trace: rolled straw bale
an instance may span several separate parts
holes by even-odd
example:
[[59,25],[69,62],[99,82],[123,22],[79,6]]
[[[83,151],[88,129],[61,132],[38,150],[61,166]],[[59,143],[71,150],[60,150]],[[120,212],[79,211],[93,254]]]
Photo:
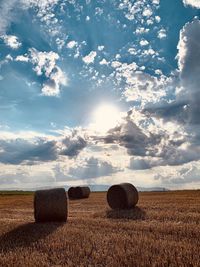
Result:
[[34,199],[34,213],[35,221],[38,222],[49,222],[54,221],[61,222],[66,222],[67,218],[68,210],[68,201],[66,197],[66,193],[64,188],[58,188],[54,189],[44,190],[39,190],[35,192]]
[[139,197],[137,189],[131,184],[129,183],[124,183],[120,184],[112,185],[107,192],[107,201],[109,205],[112,209],[128,209],[132,208],[137,204]]
[[68,190],[68,195],[69,199],[73,199],[75,196],[75,187],[70,187]]
[[75,188],[75,192],[73,193],[75,193],[75,197],[80,199],[83,198],[88,198],[90,194],[90,188],[85,186],[86,187],[82,186],[77,187]]
[[90,194],[90,188],[85,186],[80,186],[76,187],[72,187],[68,190],[68,194],[70,199],[77,199],[88,198]]

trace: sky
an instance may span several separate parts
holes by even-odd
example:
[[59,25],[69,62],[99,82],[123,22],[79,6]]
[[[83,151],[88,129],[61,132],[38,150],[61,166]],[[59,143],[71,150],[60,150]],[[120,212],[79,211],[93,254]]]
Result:
[[109,185],[128,181],[139,187],[165,187],[169,189],[185,189],[200,188],[200,77],[200,0],[174,0],[172,4],[167,0],[78,0],[0,0],[0,189],[29,189],[38,187],[91,184],[102,185]]

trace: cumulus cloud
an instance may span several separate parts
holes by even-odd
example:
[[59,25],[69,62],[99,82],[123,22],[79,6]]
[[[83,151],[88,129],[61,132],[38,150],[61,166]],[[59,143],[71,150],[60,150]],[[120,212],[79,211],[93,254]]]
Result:
[[103,45],[99,46],[98,45],[98,50],[101,51],[105,48],[104,47]]
[[105,143],[115,143],[125,147],[130,155],[134,155],[132,154],[144,156],[146,152],[146,148],[149,140],[148,139],[147,135],[145,135],[139,127],[137,127],[135,123],[128,117],[129,118],[126,118],[122,124],[108,131],[108,134],[103,139]]
[[149,162],[141,158],[136,158],[132,157],[130,160],[130,163],[129,168],[135,170],[141,170],[150,169],[151,167],[149,163],[147,163]]
[[169,165],[173,166],[177,165],[181,165],[188,162],[200,160],[200,146],[195,146],[189,136],[185,131],[184,126],[181,126],[174,122],[163,122],[163,119],[157,119],[151,116],[148,116],[140,113],[140,111],[136,112],[136,115],[133,109],[119,126],[109,131],[106,136],[100,139],[107,143],[117,144],[126,148],[129,155],[135,156],[131,158],[129,169],[146,169],[158,166],[164,166]]
[[138,34],[144,34],[149,32],[149,29],[147,28],[141,27],[139,27],[137,28],[135,33]]
[[180,186],[184,188],[187,184],[191,187],[194,182],[194,185],[198,184],[199,185],[200,184],[199,175],[199,162],[198,162],[194,164],[188,164],[185,166],[172,171],[172,170],[167,171],[167,174],[163,173],[157,174],[155,175],[154,179],[161,182],[162,184],[179,186],[180,189]]
[[38,76],[43,75],[45,75],[47,79],[46,80],[43,84],[42,90],[42,94],[46,96],[58,96],[60,93],[60,87],[63,85],[67,85],[68,80],[65,73],[56,65],[56,61],[59,59],[59,55],[56,53],[52,51],[48,52],[42,52],[37,50],[33,48],[32,48],[28,51],[30,51],[30,60],[33,65],[34,65],[33,69],[36,73]]
[[151,9],[152,8],[146,8],[144,9],[142,14],[144,15],[142,16],[149,17],[153,14],[153,13]]
[[0,143],[1,150],[0,155],[0,161],[1,163],[10,164],[20,164],[25,161],[27,162],[46,161],[56,160],[57,156],[56,141],[49,141],[42,139],[35,140],[34,142],[31,142],[27,140],[21,139],[17,139],[15,140],[9,140],[5,141],[1,140]]
[[183,28],[180,33],[180,39],[178,45],[178,54],[177,56],[178,60],[178,64],[180,72],[181,87],[178,92],[178,99],[183,99],[185,103],[185,110],[188,115],[188,121],[190,124],[194,124],[198,125],[200,121],[200,109],[199,105],[200,97],[200,90],[199,86],[200,80],[200,69],[199,65],[200,55],[199,49],[200,35],[200,22],[196,17],[191,23],[187,23]]
[[200,8],[200,1],[198,0],[183,0],[184,5],[189,5],[196,8]]
[[160,29],[158,32],[158,37],[159,39],[163,39],[167,37],[166,30],[164,29]]
[[139,21],[143,20],[152,16],[154,11],[154,7],[156,9],[159,3],[159,1],[155,0],[154,2],[153,0],[150,7],[148,0],[141,1],[137,1],[133,2],[124,0],[119,2],[118,8],[121,10],[125,10],[124,15],[125,13],[125,17],[129,20],[133,20],[134,19]]
[[90,157],[83,161],[77,166],[75,167],[71,167],[69,170],[69,175],[77,179],[90,179],[99,177],[104,176],[108,176],[119,171],[120,171],[120,169],[116,167],[113,167],[112,164],[106,161],[103,161],[93,157]]
[[39,162],[44,162],[53,161],[57,160],[60,156],[67,156],[71,158],[76,156],[85,148],[87,144],[86,140],[82,137],[76,132],[70,132],[65,136],[60,137],[35,135],[34,133],[29,136],[27,135],[22,136],[19,134],[9,135],[9,133],[3,133],[7,135],[0,135],[0,162],[6,164],[15,164],[13,165],[22,164],[35,164]]
[[5,35],[2,37],[6,45],[12,48],[13,49],[18,49],[22,44],[19,40],[17,36],[11,35]]
[[29,60],[29,58],[28,57],[23,55],[20,55],[16,57],[15,60],[16,61],[24,62],[28,62]]
[[125,78],[127,85],[125,88],[124,95],[126,97],[127,101],[140,101],[143,108],[146,104],[151,103],[159,102],[162,97],[166,96],[166,89],[169,83],[170,83],[170,79],[164,76],[159,77],[155,77],[141,71],[137,71],[133,72],[133,70],[131,70],[127,69],[122,72],[121,76]]
[[77,47],[77,42],[73,40],[67,43],[67,48],[71,49],[75,47],[76,45]]
[[143,39],[140,41],[140,44],[141,46],[145,46],[149,44],[149,42],[147,40]]
[[83,63],[89,64],[93,63],[95,58],[97,54],[96,51],[91,51],[89,54],[82,58],[82,60],[85,62]]
[[63,149],[62,150],[61,155],[65,155],[71,157],[77,156],[82,149],[86,147],[87,143],[85,139],[83,137],[74,135],[76,136],[70,137],[66,137],[63,141],[64,146],[65,144],[65,148]]
[[104,58],[98,63],[101,65],[108,65],[110,63]]

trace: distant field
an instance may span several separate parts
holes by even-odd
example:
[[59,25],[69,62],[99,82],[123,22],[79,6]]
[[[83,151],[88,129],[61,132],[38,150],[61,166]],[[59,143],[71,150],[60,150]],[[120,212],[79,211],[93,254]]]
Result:
[[18,195],[32,195],[35,193],[32,191],[0,191],[0,196],[11,195],[15,195],[13,196]]
[[152,266],[163,267],[161,266],[195,267],[200,266],[200,191],[178,191],[174,192],[156,192],[140,193],[140,200],[137,207],[133,210],[129,211],[111,211],[106,202],[106,193],[92,193],[89,199],[69,201],[69,215],[67,224],[52,223],[44,224],[35,224],[33,217],[33,194],[21,195],[22,194],[13,195],[4,195],[0,194],[0,266],[66,266],[71,267],[88,266],[129,267]]

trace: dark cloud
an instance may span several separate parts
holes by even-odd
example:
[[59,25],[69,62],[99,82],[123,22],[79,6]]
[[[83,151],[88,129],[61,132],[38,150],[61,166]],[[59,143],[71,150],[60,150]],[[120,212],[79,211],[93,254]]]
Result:
[[149,139],[133,121],[127,117],[125,121],[119,126],[110,130],[107,135],[101,139],[106,143],[116,143],[120,145],[125,147],[130,155],[137,155],[144,156],[146,152],[146,149],[148,145],[149,141]]
[[26,140],[22,138],[10,139],[4,140],[0,140],[0,162],[6,164],[15,164],[13,165],[22,164],[35,164],[38,162],[42,162],[53,161],[57,159],[61,155],[71,157],[77,156],[80,152],[87,144],[85,140],[82,137],[75,135],[67,137],[60,141],[57,139],[49,141],[45,138],[34,138],[31,140]]
[[141,112],[147,116],[152,116],[162,118],[166,121],[176,121],[182,124],[186,124],[184,123],[188,122],[188,101],[184,100],[175,100],[171,102],[163,101],[157,105],[153,105],[148,107],[143,110]]
[[150,169],[152,167],[147,160],[143,159],[138,159],[133,157],[130,159],[130,163],[129,168],[135,170],[141,170]]
[[[189,125],[192,127],[200,124],[200,86],[199,88],[200,80],[200,52],[199,48],[200,36],[200,21],[196,17],[192,22],[186,23],[182,30],[180,32],[180,37],[178,45],[178,55],[177,55],[179,70],[178,68],[179,74],[177,85],[178,90],[173,93],[175,93],[175,97],[173,101],[165,102],[160,102],[153,106],[147,108],[144,112],[148,111],[151,114],[155,116],[159,116],[167,120],[175,120],[181,123]],[[192,129],[190,127],[190,132]]]
[[31,162],[40,161],[48,161],[55,160],[57,157],[57,151],[56,142],[54,141],[47,141],[43,139],[38,139],[37,141],[33,142],[22,139],[18,139],[12,140],[0,141],[0,147],[3,152],[0,152],[0,161],[1,163],[12,164],[20,164],[25,161]]
[[63,155],[71,157],[77,156],[83,148],[85,148],[87,144],[86,140],[79,136],[75,136],[77,137],[73,137],[73,139],[68,138],[68,137],[63,140],[63,144],[64,144],[66,148],[61,151],[60,155]]
[[144,133],[144,127],[143,129],[138,126],[133,122],[133,118],[131,116],[130,110],[128,116],[126,117],[121,125],[113,129],[111,129],[105,137],[101,137],[100,140],[106,143],[117,144],[126,148],[129,155],[134,156],[130,161],[130,165],[129,168],[137,170],[142,169],[147,169],[158,166],[162,166],[169,165],[173,166],[180,165],[192,161],[196,161],[200,159],[200,147],[199,143],[195,142],[194,137],[190,137],[187,133],[174,129],[173,133],[160,129],[159,128],[159,132],[150,132],[146,127],[146,133]]

